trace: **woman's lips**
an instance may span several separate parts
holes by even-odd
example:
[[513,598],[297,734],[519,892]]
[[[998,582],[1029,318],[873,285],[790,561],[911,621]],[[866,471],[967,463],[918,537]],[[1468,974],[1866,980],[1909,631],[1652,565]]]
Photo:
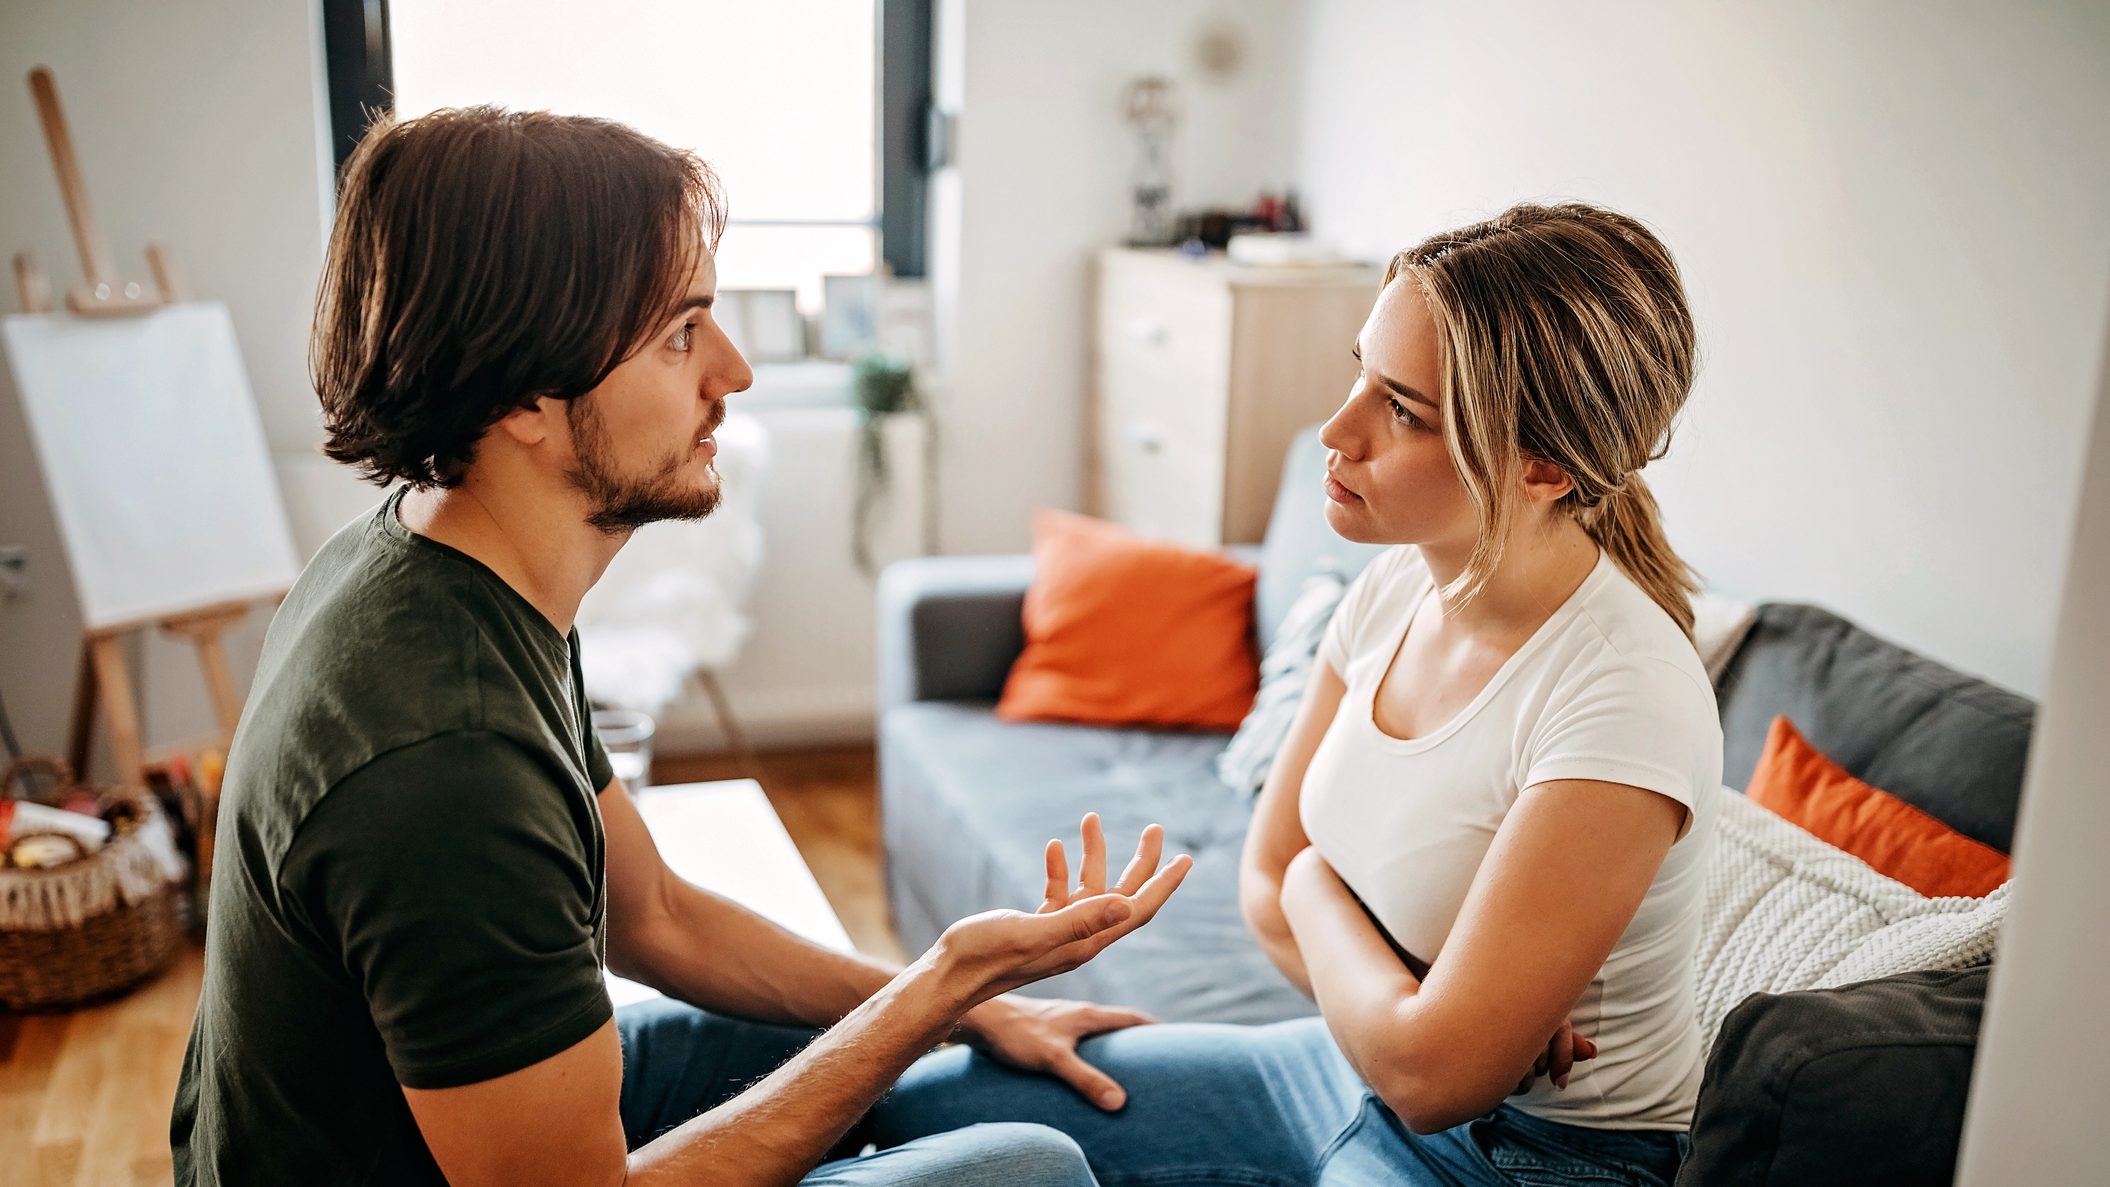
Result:
[[1329,474],[1325,477],[1324,488],[1326,496],[1332,501],[1346,505],[1362,503],[1361,497],[1341,484]]

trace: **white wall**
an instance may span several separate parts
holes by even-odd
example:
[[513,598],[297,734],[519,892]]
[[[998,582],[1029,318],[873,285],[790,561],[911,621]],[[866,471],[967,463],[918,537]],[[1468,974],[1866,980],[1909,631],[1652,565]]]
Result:
[[[283,463],[298,465],[319,440],[305,360],[309,314],[324,241],[324,204],[328,191],[317,15],[311,3],[252,0],[186,0],[147,4],[117,0],[11,0],[0,8],[0,255],[30,249],[62,292],[83,275],[24,78],[31,65],[54,69],[94,207],[123,274],[146,281],[145,242],[167,244],[195,294],[229,304],[271,445]],[[29,545],[31,592],[0,607],[0,687],[26,746],[58,749],[74,677],[80,622],[62,554],[10,386],[0,371],[0,542]],[[191,653],[157,638],[141,649],[149,742],[166,742],[210,732],[212,719]],[[229,641],[238,680],[245,682],[261,637],[261,615]],[[0,307],[16,308],[11,282]],[[297,523],[305,544],[314,535]]]
[[1651,222],[1680,258],[1702,334],[1703,372],[1671,455],[1650,468],[1675,545],[1717,586],[1743,595],[1822,602],[1895,640],[2033,695],[2044,690],[2057,585],[2066,558],[2110,260],[2109,5],[1797,0],[1757,5],[1648,0],[1605,6],[1538,0],[1461,4],[1315,0],[1305,41],[1299,170],[1316,230],[1374,259],[1522,199],[1574,197],[1610,204]]
[[[740,727],[757,749],[867,740],[873,732],[876,701],[874,582],[856,568],[851,551],[858,417],[849,407],[771,407],[765,374],[752,398],[734,397],[767,430],[769,459],[755,495],[763,537],[764,560],[750,607],[752,632],[737,661],[719,677]],[[878,565],[919,552],[925,487],[922,423],[913,417],[891,419],[885,437],[892,491],[874,522],[872,553]],[[693,695],[660,717],[658,743],[663,754],[723,750],[726,740],[706,698]]]
[[[947,0],[938,6],[937,101],[957,112],[955,167],[939,175],[933,196],[933,276],[941,369],[936,397],[943,426],[943,545],[948,552],[1012,551],[1026,546],[1031,511],[1041,506],[1075,507],[1081,496],[1088,258],[1095,249],[1119,242],[1129,231],[1128,193],[1137,152],[1123,115],[1124,90],[1132,78],[1155,73],[1175,79],[1182,116],[1174,158],[1175,206],[1222,204],[1244,208],[1263,188],[1279,190],[1292,181],[1298,5],[1272,0],[1083,0],[1055,5],[1023,0]],[[1195,62],[1195,42],[1206,28],[1234,30],[1244,59],[1228,79],[1206,78]]]
[[2110,795],[2104,794],[2110,754],[2105,707],[2110,701],[2110,536],[2110,350],[2105,351],[2062,602],[2045,703],[2034,733],[2015,845],[2016,882],[1989,993],[1957,1181],[1967,1187],[2101,1183],[2103,1176],[2102,1118],[2110,1114],[2110,1029],[2102,1019],[2101,988],[2110,975],[2110,866],[2102,860],[2102,841],[2110,835]]

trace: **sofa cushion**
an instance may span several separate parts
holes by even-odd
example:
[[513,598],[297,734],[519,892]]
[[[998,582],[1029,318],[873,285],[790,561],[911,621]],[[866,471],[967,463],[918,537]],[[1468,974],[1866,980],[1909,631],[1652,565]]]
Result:
[[1255,569],[1223,554],[1145,538],[1109,521],[1044,508],[1034,516],[1034,576],[1022,606],[1026,646],[1012,667],[997,706],[998,715],[1009,721],[1042,721],[1234,730],[1251,706],[1259,679],[1250,636]]
[[1752,997],[1729,1014],[1709,1057],[1691,1133],[1691,1149],[1676,1181],[1682,1187],[1868,1187],[1949,1183],[1953,1180],[1989,969],[1908,973],[1838,988]]
[[1286,614],[1297,599],[1307,577],[1326,569],[1340,574],[1344,581],[1352,581],[1384,546],[1350,542],[1337,535],[1325,521],[1325,498],[1322,490],[1326,451],[1318,440],[1317,426],[1299,432],[1289,447],[1261,553],[1255,607],[1255,628],[1262,653],[1271,648]]
[[1223,785],[1212,769],[1224,737],[997,720],[987,703],[923,702],[894,707],[881,718],[882,806],[890,891],[904,944],[917,951],[960,914],[997,907],[1033,908],[1044,890],[1043,846],[1050,837],[1074,840],[1083,813],[1097,810],[1105,823],[1116,869],[1147,822],[1166,826],[1166,853],[1190,852],[1196,863],[1181,889],[1155,920],[1080,969],[1031,987],[1025,992],[1114,1002],[1140,1008],[1167,1020],[1263,1023],[1310,1014],[1314,1007],[1273,969],[1246,931],[1237,903],[1236,874],[1252,800]]
[[1952,829],[1916,807],[1852,777],[1807,742],[1786,716],[1775,718],[1764,754],[1745,793],[1750,799],[1829,844],[1862,859],[1876,870],[1926,896],[1983,896],[2009,879],[2009,857]]
[[1830,987],[1920,969],[1954,970],[1984,964],[1992,958],[2006,906],[2006,885],[1983,898],[1927,898],[1879,874],[1858,859],[1828,845],[1732,790],[1724,788],[1703,910],[1701,938],[1696,952],[1697,1000],[1702,1032],[1710,1041],[1725,1014],[1751,994]]
[[1744,788],[1760,756],[1773,717],[1789,716],[1813,745],[1854,776],[1924,810],[1958,831],[2003,852],[2009,852],[2035,710],[2030,700],[1883,641],[1828,611],[1809,605],[1766,604],[1717,687],[1725,740],[1724,780],[1733,787]]

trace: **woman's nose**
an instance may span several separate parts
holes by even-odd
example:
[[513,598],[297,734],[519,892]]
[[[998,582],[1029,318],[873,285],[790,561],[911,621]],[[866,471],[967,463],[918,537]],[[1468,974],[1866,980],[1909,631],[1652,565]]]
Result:
[[1353,397],[1343,406],[1321,427],[1318,437],[1319,442],[1329,450],[1338,453],[1351,460],[1358,460],[1360,455],[1352,428]]

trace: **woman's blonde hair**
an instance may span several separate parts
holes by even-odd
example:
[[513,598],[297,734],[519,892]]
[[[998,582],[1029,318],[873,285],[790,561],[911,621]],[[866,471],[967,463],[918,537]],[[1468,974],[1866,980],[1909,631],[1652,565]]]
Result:
[[1668,545],[1656,503],[1638,470],[1664,454],[1695,371],[1695,334],[1676,267],[1665,246],[1638,220],[1588,204],[1520,204],[1484,222],[1439,234],[1392,258],[1385,282],[1406,276],[1426,297],[1443,357],[1442,418],[1448,450],[1480,515],[1480,533],[1466,568],[1442,596],[1460,605],[1483,590],[1503,555],[1521,463],[1531,457],[1561,466],[1575,485],[1558,503],[1690,637],[1696,576]]

